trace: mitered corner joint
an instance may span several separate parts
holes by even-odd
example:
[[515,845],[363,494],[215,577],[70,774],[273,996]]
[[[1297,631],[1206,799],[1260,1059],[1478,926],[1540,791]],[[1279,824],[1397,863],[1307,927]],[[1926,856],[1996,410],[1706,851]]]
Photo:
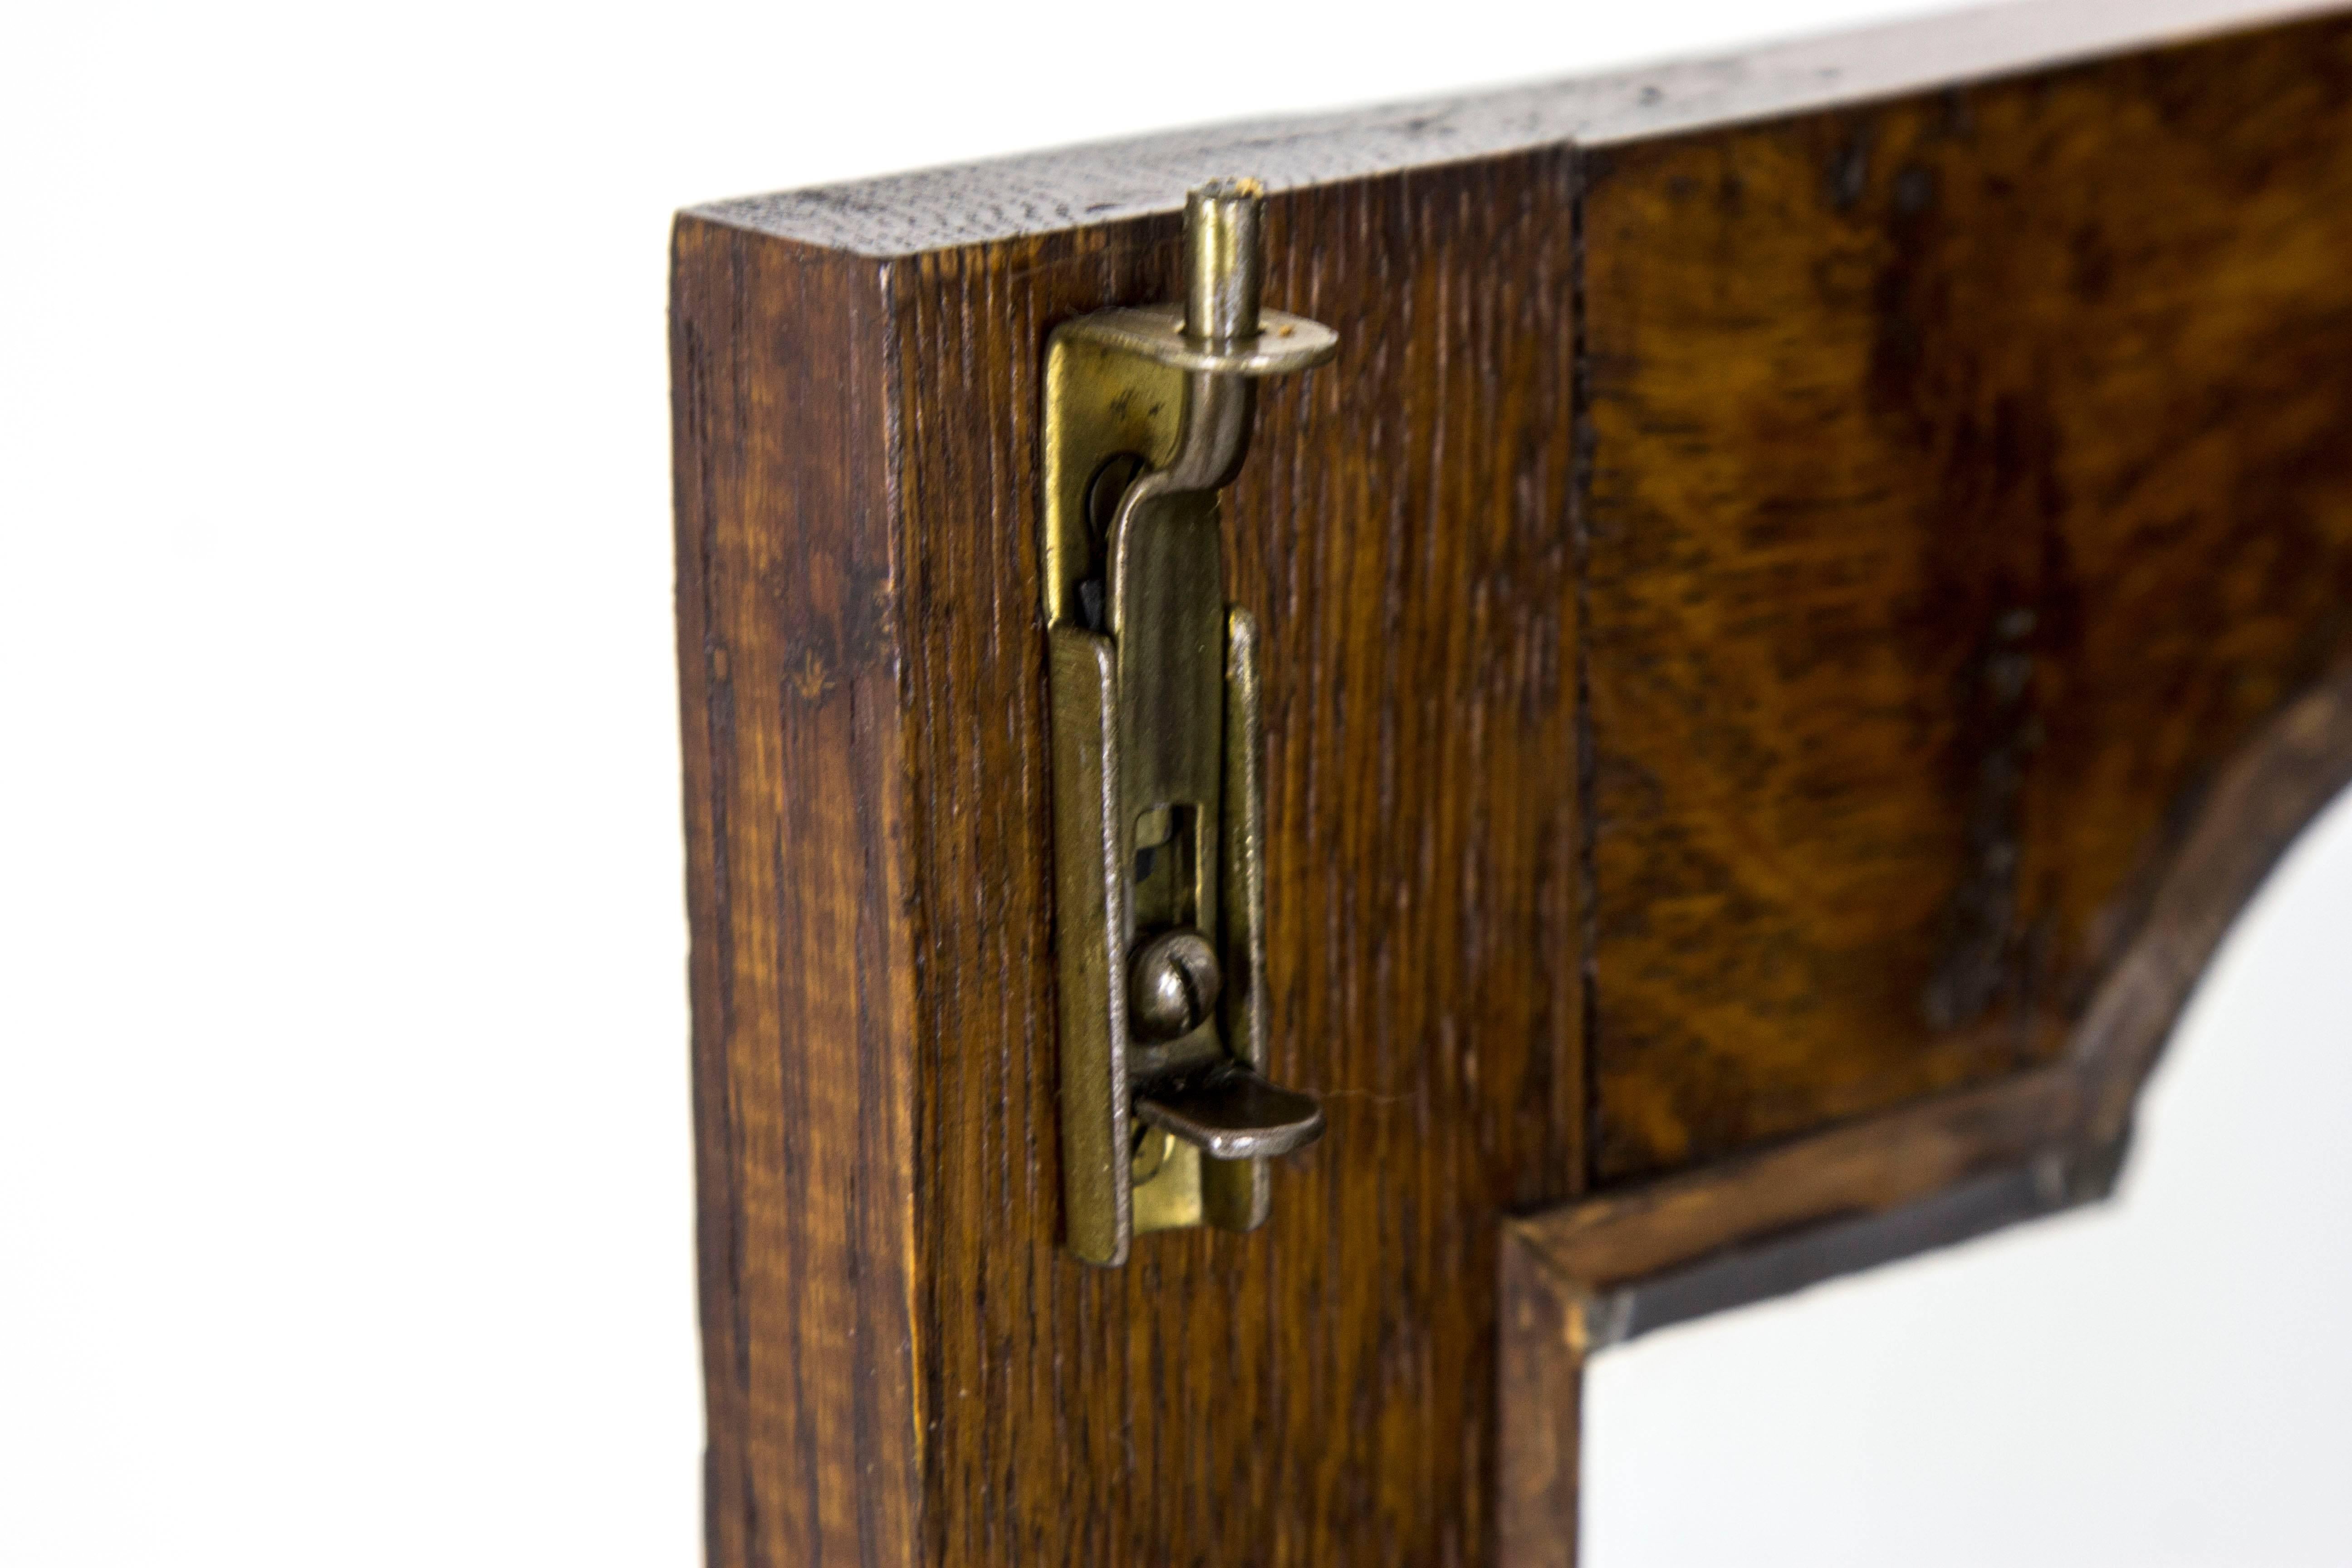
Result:
[[1334,355],[1339,339],[1327,326],[1261,308],[1263,193],[1254,181],[1228,179],[1192,191],[1184,212],[1184,300],[1161,306],[1102,310],[1063,324],[1049,338],[1045,382],[1043,520],[1052,732],[1063,1159],[1069,1250],[1089,1264],[1122,1265],[1135,1232],[1204,1225],[1244,1232],[1263,1224],[1270,1211],[1268,1161],[1315,1141],[1325,1122],[1315,1100],[1269,1081],[1260,712],[1255,616],[1223,602],[1219,494],[1247,454],[1256,378],[1309,369]]

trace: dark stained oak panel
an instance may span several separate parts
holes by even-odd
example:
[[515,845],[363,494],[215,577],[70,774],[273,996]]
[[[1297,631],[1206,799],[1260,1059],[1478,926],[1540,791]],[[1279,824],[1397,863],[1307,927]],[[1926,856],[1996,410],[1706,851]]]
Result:
[[1580,1114],[1573,1060],[1575,883],[1568,421],[1569,158],[1552,153],[1276,197],[1268,213],[1268,304],[1328,322],[1342,339],[1335,364],[1265,391],[1251,456],[1226,505],[1230,592],[1263,621],[1274,1071],[1326,1099],[1330,1135],[1276,1171],[1270,1226],[1244,1238],[1202,1231],[1142,1237],[1128,1268],[1098,1273],[1061,1255],[1035,449],[1043,342],[1055,324],[1089,309],[1175,295],[1173,218],[930,254],[893,270],[901,605],[915,916],[918,1244],[925,1342],[929,1560],[947,1563],[1480,1564],[1486,1558],[1495,1215],[1575,1191]]
[[2352,590],[2352,26],[2335,20],[1840,111],[1588,151],[1583,214],[1590,430],[1588,637],[1593,764],[1596,1173],[1603,1181],[1663,1171],[2048,1060],[2141,917],[2154,858],[2222,758],[2347,651]]
[[[2184,44],[2158,34],[2228,19],[2231,0],[2149,0],[2137,44],[2108,6],[2057,4],[1488,97],[1172,136],[697,209],[677,227],[671,330],[710,1538],[715,1567],[1450,1568],[1572,1561],[1580,1360],[1615,1333],[2102,1190],[2147,1067],[2222,927],[2287,838],[2352,770],[2352,24],[2328,18]],[[1234,173],[1269,184],[1270,304],[1337,327],[1338,362],[1270,388],[1226,517],[1228,589],[1263,622],[1274,1075],[1324,1098],[1330,1136],[1278,1169],[1265,1231],[1145,1236],[1125,1270],[1091,1271],[1062,1254],[1047,764],[1037,530],[1039,380],[1046,334],[1081,311],[1171,298],[1184,185]]]
[[916,1085],[908,1049],[915,990],[908,933],[901,686],[893,655],[885,298],[872,265],[779,240],[682,221],[673,254],[673,361],[679,652],[685,745],[702,1333],[709,1436],[706,1469],[708,1555],[712,1564],[909,1561],[919,1485],[912,1144]]
[[[1496,1216],[1574,1194],[1582,1171],[1577,942],[1569,382],[1571,158],[1554,150],[1274,199],[1267,300],[1338,328],[1338,363],[1265,396],[1251,458],[1226,506],[1230,592],[1263,622],[1275,1072],[1325,1097],[1330,1136],[1278,1169],[1265,1231],[1147,1236],[1124,1270],[1093,1271],[1061,1253],[1047,763],[1036,497],[1039,374],[1046,333],[1076,313],[1175,293],[1173,215],[872,262],[687,217],[679,229],[681,401],[682,616],[695,816],[706,1311],[712,1383],[715,1561],[814,1563],[816,1543],[898,1562],[891,1531],[812,1523],[849,1503],[826,1489],[909,1415],[906,1394],[834,1387],[875,1353],[910,1354],[921,1473],[919,1505],[870,1504],[919,1533],[919,1560],[939,1563],[1478,1564],[1487,1559]],[[802,443],[799,479],[704,494],[779,443]],[[877,1127],[876,1094],[908,1094],[898,1147],[834,1141]],[[881,972],[850,961],[854,931],[904,945]],[[803,981],[816,948],[835,960],[822,993]],[[796,751],[822,715],[833,752]],[[911,1289],[911,1352],[896,1289]]]

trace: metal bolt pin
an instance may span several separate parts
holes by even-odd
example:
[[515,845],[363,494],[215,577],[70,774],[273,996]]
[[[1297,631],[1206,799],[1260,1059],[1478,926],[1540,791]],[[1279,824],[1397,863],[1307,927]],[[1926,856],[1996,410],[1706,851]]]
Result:
[[1223,343],[1253,337],[1259,331],[1264,266],[1262,234],[1263,188],[1255,179],[1223,179],[1199,186],[1187,195],[1184,235],[1185,331],[1191,337]]

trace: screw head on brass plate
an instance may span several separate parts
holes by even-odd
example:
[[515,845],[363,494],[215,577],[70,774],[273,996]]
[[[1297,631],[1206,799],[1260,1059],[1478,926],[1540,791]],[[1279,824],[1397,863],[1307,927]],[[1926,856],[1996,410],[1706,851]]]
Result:
[[1139,1037],[1153,1041],[1174,1040],[1193,1030],[1207,1019],[1216,1002],[1222,978],[1216,956],[1209,942],[1197,929],[1181,928],[1158,934],[1138,949],[1130,972],[1130,1027]]

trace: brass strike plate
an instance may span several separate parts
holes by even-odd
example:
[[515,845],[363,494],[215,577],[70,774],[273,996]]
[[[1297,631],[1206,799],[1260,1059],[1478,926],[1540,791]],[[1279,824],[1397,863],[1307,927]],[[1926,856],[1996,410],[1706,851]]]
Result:
[[1336,352],[1336,335],[1315,322],[1258,310],[1260,197],[1253,184],[1231,181],[1195,192],[1187,208],[1185,304],[1099,312],[1063,325],[1049,340],[1045,377],[1044,550],[1052,716],[1063,1146],[1070,1250],[1089,1263],[1120,1264],[1135,1232],[1203,1225],[1244,1231],[1265,1222],[1270,1205],[1266,1161],[1318,1137],[1324,1120],[1313,1100],[1267,1082],[1261,748],[1254,617],[1223,600],[1220,491],[1244,458],[1256,377],[1310,368]]

